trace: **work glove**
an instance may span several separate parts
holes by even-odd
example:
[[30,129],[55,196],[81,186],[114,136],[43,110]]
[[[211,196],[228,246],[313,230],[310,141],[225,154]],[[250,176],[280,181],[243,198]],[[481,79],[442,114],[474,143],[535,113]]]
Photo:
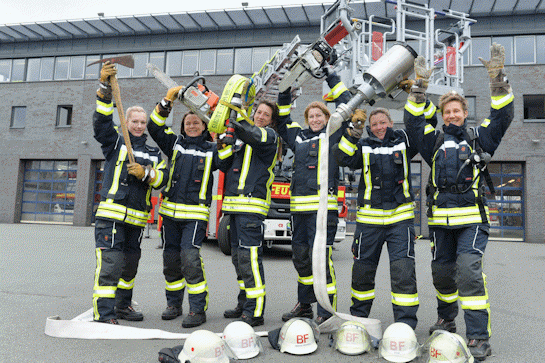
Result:
[[346,131],[348,135],[357,139],[360,139],[363,133],[364,125],[367,118],[366,110],[362,109],[356,109],[352,117],[351,122],[351,127],[347,128]]
[[[415,81],[407,80],[400,82],[400,86],[403,84],[404,87],[410,90],[408,100],[417,103],[422,103],[426,101],[426,91],[429,83],[429,79],[433,71],[433,67],[428,69],[425,58],[419,55],[414,61]],[[410,84],[410,88],[408,87]]]
[[111,85],[109,80],[111,75],[115,77],[117,71],[114,65],[108,61],[103,64],[100,72],[99,81],[99,88],[97,91],[97,95],[101,98],[107,100],[111,100],[112,96],[112,92]]
[[[224,136],[219,137],[216,139],[217,149],[220,150],[221,150],[227,147],[228,146],[227,142],[228,142],[231,140],[227,141],[225,138],[225,134]],[[234,138],[233,141],[231,141],[234,145]]]
[[146,169],[141,165],[135,162],[134,163],[130,163],[127,167],[128,173],[131,175],[135,176],[138,180],[142,180],[143,182],[147,176]]
[[166,94],[165,99],[171,102],[178,98],[178,95],[180,91],[185,87],[183,86],[177,86],[169,89]]
[[501,96],[512,92],[504,70],[505,56],[505,50],[503,46],[494,42],[490,48],[490,60],[488,61],[480,57],[479,59],[487,70],[490,80],[491,96]]

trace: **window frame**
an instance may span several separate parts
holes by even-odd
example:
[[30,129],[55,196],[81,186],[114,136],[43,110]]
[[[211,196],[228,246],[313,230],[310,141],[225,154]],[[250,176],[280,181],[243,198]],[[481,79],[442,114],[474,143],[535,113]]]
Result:
[[[71,128],[72,126],[73,112],[73,105],[58,105],[57,108],[56,118],[56,122],[55,127],[58,128]],[[67,109],[67,115],[65,124],[60,124],[61,118],[61,113],[63,109]]]
[[[26,114],[27,106],[12,106],[12,108],[10,120],[10,129],[25,129],[26,125]],[[16,110],[24,110],[24,113],[22,122],[22,126],[14,126],[14,121],[16,114]]]

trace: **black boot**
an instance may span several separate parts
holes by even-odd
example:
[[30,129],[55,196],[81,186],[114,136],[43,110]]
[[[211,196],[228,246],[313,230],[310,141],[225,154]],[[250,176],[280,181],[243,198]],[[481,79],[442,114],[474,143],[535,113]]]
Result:
[[162,320],[172,320],[182,315],[182,307],[180,306],[167,306],[167,307],[163,312],[161,316]]
[[229,309],[224,311],[224,318],[240,318],[242,315],[243,310],[243,306],[242,304],[238,304],[234,309]]
[[447,331],[451,333],[456,333],[456,325],[454,320],[448,320],[440,318],[439,318],[436,323],[432,326],[431,326],[429,330],[430,336],[434,331],[439,330],[443,330]]
[[264,323],[264,317],[262,316],[258,317],[254,317],[243,315],[242,314],[239,320],[244,322],[248,324],[253,327],[263,325]]
[[199,326],[205,323],[206,321],[206,313],[204,312],[197,313],[193,312],[189,312],[188,316],[187,317],[183,319],[182,326],[184,328],[190,328]]
[[283,314],[282,317],[282,321],[286,322],[287,321],[293,318],[298,317],[302,317],[312,319],[313,317],[313,313],[312,306],[311,304],[307,304],[301,303],[298,302],[292,310],[288,313]]
[[483,361],[492,354],[491,347],[490,343],[489,343],[488,339],[470,339],[468,343],[468,347],[471,353],[475,359],[479,361]]
[[118,319],[122,319],[130,321],[142,321],[144,318],[142,313],[137,311],[131,306],[130,305],[124,308],[116,308],[115,311]]

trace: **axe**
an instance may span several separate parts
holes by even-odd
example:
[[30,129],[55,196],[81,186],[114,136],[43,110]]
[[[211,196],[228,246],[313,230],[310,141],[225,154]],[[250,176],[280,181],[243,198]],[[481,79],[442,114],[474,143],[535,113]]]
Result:
[[[121,101],[120,89],[118,83],[116,76],[110,78],[110,82],[112,89],[112,93],[116,103],[116,107],[118,112],[123,136],[127,150],[128,158],[130,163],[134,163],[135,161],[132,149],[129,133],[124,114],[124,110]],[[134,60],[132,55],[126,55],[122,56],[107,58],[89,63],[87,66],[90,66],[99,63],[103,63],[107,61],[113,64],[119,64],[129,68],[134,68]]]

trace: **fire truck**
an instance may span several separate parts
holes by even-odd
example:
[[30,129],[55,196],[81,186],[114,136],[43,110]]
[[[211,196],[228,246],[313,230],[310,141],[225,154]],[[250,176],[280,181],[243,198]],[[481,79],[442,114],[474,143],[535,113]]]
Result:
[[[277,163],[274,170],[275,178],[271,188],[271,204],[268,215],[264,222],[264,243],[269,248],[275,245],[291,245],[290,195],[290,184],[291,178],[293,154],[291,150],[287,150],[286,155],[280,160]],[[210,214],[207,232],[207,238],[210,240],[217,240],[219,247],[224,254],[231,255],[231,248],[229,236],[229,227],[230,217],[222,213],[221,209],[224,192],[224,173],[220,171],[216,171],[214,175],[214,184],[213,188],[214,192],[213,199],[210,209]],[[344,219],[347,215],[348,209],[346,204],[345,187],[339,185],[338,194],[339,216],[339,221],[335,238],[335,242],[340,242],[345,239],[346,233],[346,223]]]

